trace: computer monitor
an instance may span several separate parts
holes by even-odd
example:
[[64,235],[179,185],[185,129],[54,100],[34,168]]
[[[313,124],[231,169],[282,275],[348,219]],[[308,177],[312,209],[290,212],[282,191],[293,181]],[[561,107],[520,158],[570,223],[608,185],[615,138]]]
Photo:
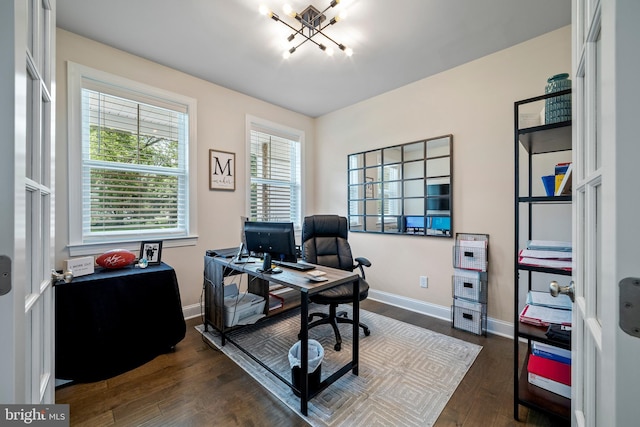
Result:
[[440,231],[444,234],[450,234],[451,230],[451,218],[448,216],[444,216],[440,217],[431,217],[431,224],[430,229]]
[[264,258],[262,271],[267,273],[271,272],[271,260],[274,259],[282,261],[295,262],[297,258],[296,253],[294,227],[292,222],[272,222],[248,221],[244,223],[244,231],[246,242],[246,249],[251,252],[263,254]]
[[405,216],[405,232],[424,232],[425,224],[425,220],[424,216]]

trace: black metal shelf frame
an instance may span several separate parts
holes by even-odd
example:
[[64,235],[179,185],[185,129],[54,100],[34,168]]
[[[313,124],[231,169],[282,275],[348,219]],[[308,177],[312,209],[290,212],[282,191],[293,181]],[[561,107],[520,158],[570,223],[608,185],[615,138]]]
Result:
[[[519,127],[519,110],[522,105],[572,93],[570,89],[522,100],[514,103],[515,192],[514,215],[514,313],[514,419],[519,420],[519,405],[534,409],[565,421],[570,419],[571,400],[529,384],[526,367],[531,348],[531,341],[539,341],[570,350],[570,345],[548,339],[545,334],[545,329],[519,323],[520,304],[520,273],[526,274],[528,278],[528,288],[531,289],[532,278],[534,274],[553,274],[571,276],[571,271],[551,268],[522,265],[517,262],[520,242],[520,212],[525,209],[528,213],[527,238],[532,239],[533,205],[558,204],[572,203],[572,196],[538,196],[533,194],[533,185],[532,168],[534,156],[538,154],[566,151],[572,150],[571,141],[572,129],[570,120],[521,129]],[[528,178],[526,194],[520,194],[520,145],[527,151]],[[527,341],[527,350],[522,358],[520,349],[520,338]]]

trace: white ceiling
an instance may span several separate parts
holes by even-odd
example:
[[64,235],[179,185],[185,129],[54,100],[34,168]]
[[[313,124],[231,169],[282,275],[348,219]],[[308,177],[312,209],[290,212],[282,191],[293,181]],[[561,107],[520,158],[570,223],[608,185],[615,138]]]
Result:
[[57,25],[64,29],[217,84],[312,117],[319,116],[454,67],[570,24],[571,0],[343,0],[326,14],[330,20],[340,8],[348,12],[348,18],[326,29],[326,33],[338,42],[353,47],[354,55],[348,58],[338,48],[330,58],[311,42],[304,43],[287,61],[282,56],[287,36],[292,32],[283,25],[258,14],[259,5],[264,4],[293,26],[296,21],[282,13],[282,5],[287,2],[299,13],[311,4],[322,11],[331,0],[57,0]]

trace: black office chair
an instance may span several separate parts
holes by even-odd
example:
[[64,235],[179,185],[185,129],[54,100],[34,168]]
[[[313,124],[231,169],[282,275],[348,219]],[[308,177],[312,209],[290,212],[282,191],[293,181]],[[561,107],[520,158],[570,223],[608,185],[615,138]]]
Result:
[[[335,215],[317,215],[304,218],[302,233],[302,247],[303,257],[306,261],[311,263],[349,271],[353,271],[356,267],[360,269],[359,292],[359,301],[364,300],[368,295],[369,286],[365,280],[364,266],[368,267],[372,264],[365,258],[360,257],[355,259],[355,265],[347,238],[348,231],[346,218]],[[329,313],[313,313],[309,315],[309,322],[317,315],[322,318],[309,324],[309,328],[324,324],[329,324],[333,327],[336,337],[335,351],[340,351],[342,342],[337,323],[346,323],[353,324],[353,319],[348,318],[346,312],[336,312],[338,304],[347,304],[353,302],[353,283],[346,283],[310,296],[310,301],[319,304],[329,305]],[[370,330],[365,324],[359,323],[366,337],[370,335]]]

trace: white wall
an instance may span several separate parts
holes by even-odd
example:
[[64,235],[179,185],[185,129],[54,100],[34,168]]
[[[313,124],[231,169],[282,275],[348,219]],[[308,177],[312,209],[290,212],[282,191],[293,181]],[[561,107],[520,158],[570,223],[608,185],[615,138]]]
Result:
[[[513,316],[513,174],[514,168],[513,105],[515,101],[543,94],[547,77],[570,70],[570,28],[566,27],[532,40],[324,116],[315,120],[162,66],[59,29],[57,35],[57,68],[58,82],[56,171],[56,262],[58,269],[68,256],[66,245],[68,235],[66,185],[67,134],[66,129],[66,60],[75,62],[198,99],[198,224],[200,237],[196,246],[163,249],[163,260],[176,268],[184,307],[198,303],[202,284],[202,259],[205,249],[236,246],[239,239],[239,216],[245,212],[245,115],[249,114],[305,131],[306,139],[304,178],[306,190],[305,213],[347,213],[347,154],[453,133],[454,187],[454,232],[489,233],[490,240],[489,317],[511,323]],[[366,274],[372,289],[441,307],[451,306],[451,257],[452,239],[351,233],[350,239],[355,255],[368,257],[374,264]],[[216,192],[208,190],[208,151],[211,147],[236,153],[237,179],[235,192]],[[429,288],[421,289],[418,280],[419,275],[429,276]]]
[[[62,268],[62,261],[70,257],[66,247],[68,240],[67,156],[67,106],[66,61],[71,61],[120,76],[197,99],[197,128],[198,230],[199,238],[196,245],[176,248],[163,248],[162,260],[175,268],[178,277],[183,307],[199,303],[203,279],[203,256],[207,249],[238,246],[240,238],[240,217],[245,211],[245,122],[247,114],[305,131],[305,156],[307,166],[303,169],[306,188],[313,188],[313,167],[314,123],[313,119],[224,88],[194,77],[123,52],[63,30],[57,29],[57,91],[56,134],[56,268]],[[208,150],[213,148],[236,153],[236,192],[210,191],[208,187]],[[303,209],[312,210],[308,200]]]
[[[489,316],[509,323],[513,318],[514,166],[513,105],[515,101],[543,94],[547,77],[571,70],[570,27],[566,27],[521,44],[321,117],[316,122],[317,157],[314,195],[318,213],[347,213],[347,154],[453,133],[453,186],[454,232],[490,234]],[[349,237],[355,256],[367,256],[374,263],[366,275],[372,289],[445,307],[451,306],[451,253],[453,240],[442,238],[351,233]],[[425,289],[419,287],[419,275],[429,276],[429,287]]]

